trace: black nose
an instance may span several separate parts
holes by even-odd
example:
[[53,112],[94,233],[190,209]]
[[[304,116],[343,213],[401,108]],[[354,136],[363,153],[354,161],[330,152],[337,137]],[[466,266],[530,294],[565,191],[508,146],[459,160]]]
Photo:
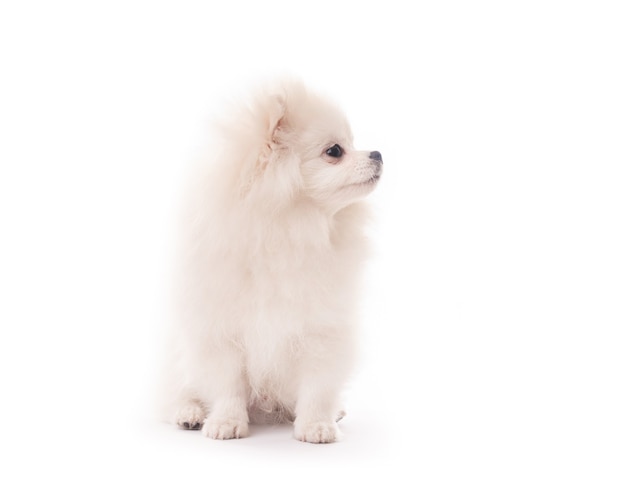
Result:
[[382,156],[380,152],[377,151],[373,151],[369,153],[369,158],[375,161],[382,163]]

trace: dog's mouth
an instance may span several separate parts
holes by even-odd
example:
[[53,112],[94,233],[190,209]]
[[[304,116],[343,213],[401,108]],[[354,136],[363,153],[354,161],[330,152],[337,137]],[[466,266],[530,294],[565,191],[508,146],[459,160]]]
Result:
[[361,185],[372,185],[377,183],[380,178],[381,175],[379,174],[377,174],[358,184]]
[[356,187],[360,187],[362,188],[366,187],[373,186],[377,183],[380,178],[381,174],[380,173],[370,177],[365,180],[347,185],[346,188],[352,187],[352,188]]

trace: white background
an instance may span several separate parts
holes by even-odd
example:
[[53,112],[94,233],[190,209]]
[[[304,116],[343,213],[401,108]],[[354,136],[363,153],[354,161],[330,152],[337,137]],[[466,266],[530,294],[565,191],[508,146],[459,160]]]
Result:
[[[626,17],[618,1],[460,2],[316,2],[52,2],[4,1],[0,7],[0,433],[2,485],[31,485],[58,480],[67,485],[246,485],[250,483],[351,485],[368,479],[393,485],[558,485],[623,486],[626,481],[626,257]],[[386,172],[372,200],[378,219],[371,232],[377,252],[370,266],[363,308],[363,360],[346,396],[348,413],[342,424],[346,439],[334,445],[306,445],[291,439],[290,427],[254,427],[248,440],[217,442],[155,422],[150,405],[160,331],[162,326],[172,221],[183,168],[198,149],[217,106],[254,80],[278,73],[294,74],[337,99],[350,116],[358,147],[382,151]]]

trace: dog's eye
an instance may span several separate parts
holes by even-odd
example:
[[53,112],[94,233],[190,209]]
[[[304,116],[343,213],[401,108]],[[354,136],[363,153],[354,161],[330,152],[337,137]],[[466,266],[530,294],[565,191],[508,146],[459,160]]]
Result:
[[336,144],[326,150],[326,154],[331,157],[336,158],[340,158],[343,154],[343,149],[338,145]]

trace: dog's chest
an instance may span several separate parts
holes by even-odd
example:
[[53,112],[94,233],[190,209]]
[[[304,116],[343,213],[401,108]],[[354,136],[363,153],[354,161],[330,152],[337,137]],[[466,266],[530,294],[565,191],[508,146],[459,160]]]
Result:
[[[264,323],[259,323],[257,328],[249,328],[246,333],[243,348],[247,380],[254,395],[258,397],[273,397],[282,396],[287,390],[291,390],[299,375],[299,360],[306,338],[287,322],[282,323],[274,322],[274,324]],[[282,326],[283,329],[278,329],[275,325]]]

